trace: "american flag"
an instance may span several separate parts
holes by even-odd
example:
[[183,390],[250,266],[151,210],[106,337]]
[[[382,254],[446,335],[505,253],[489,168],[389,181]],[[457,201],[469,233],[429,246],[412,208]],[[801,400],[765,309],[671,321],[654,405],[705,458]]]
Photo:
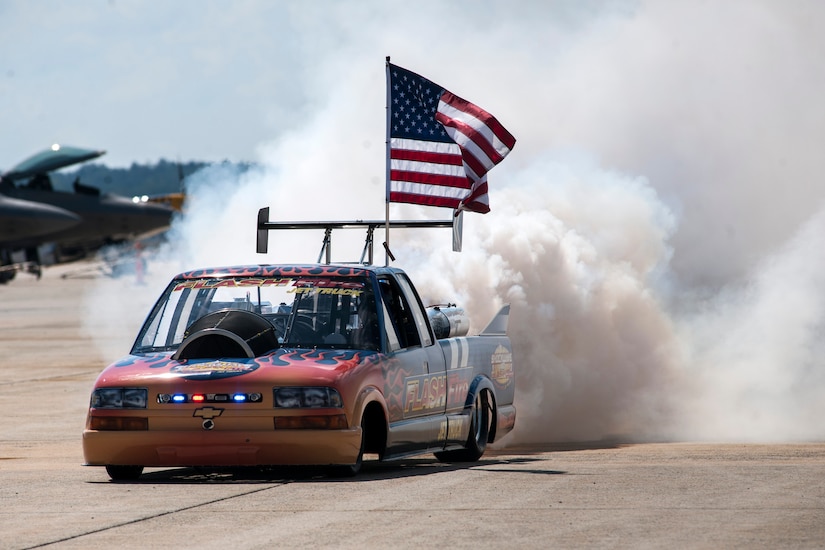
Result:
[[389,109],[388,117],[389,155],[388,201],[438,206],[485,213],[490,211],[486,173],[510,152],[516,140],[491,114],[415,73],[388,63]]

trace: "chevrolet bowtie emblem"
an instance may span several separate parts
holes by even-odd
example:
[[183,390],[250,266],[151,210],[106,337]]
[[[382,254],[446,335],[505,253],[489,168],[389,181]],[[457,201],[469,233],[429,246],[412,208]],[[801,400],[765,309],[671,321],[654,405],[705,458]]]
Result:
[[215,418],[220,416],[225,409],[219,408],[208,407],[205,407],[194,410],[193,416],[202,418],[206,419],[210,419]]

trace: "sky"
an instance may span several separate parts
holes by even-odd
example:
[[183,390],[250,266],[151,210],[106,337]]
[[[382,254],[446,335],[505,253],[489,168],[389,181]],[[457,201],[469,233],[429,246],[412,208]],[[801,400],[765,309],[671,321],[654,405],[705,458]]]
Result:
[[[429,300],[461,301],[481,326],[502,302],[512,303],[511,328],[521,399],[515,440],[595,439],[618,433],[641,437],[780,439],[822,438],[820,394],[825,387],[819,342],[825,323],[825,286],[821,285],[825,189],[820,180],[825,164],[819,147],[825,140],[825,67],[818,58],[825,49],[825,6],[816,0],[528,1],[286,1],[0,0],[0,170],[55,142],[108,150],[101,161],[115,167],[167,159],[253,161],[262,168],[243,175],[218,165],[187,181],[191,211],[175,224],[176,247],[165,252],[185,266],[252,261],[249,224],[259,206],[271,205],[274,219],[382,218],[385,165],[385,56],[490,111],[518,140],[512,153],[489,174],[491,213],[466,216],[464,253],[445,251],[443,235],[394,238],[393,251]],[[316,256],[318,247],[313,241],[281,238],[275,247],[283,257]],[[396,206],[398,216],[439,217],[443,214]]]

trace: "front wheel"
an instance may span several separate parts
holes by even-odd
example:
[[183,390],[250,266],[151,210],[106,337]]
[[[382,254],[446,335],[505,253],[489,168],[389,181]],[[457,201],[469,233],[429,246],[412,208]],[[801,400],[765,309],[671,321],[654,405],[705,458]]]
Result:
[[475,398],[470,416],[470,431],[464,448],[456,450],[435,453],[436,458],[442,462],[474,462],[481,458],[485,451],[491,427],[492,405],[488,390],[482,390]]
[[142,473],[144,467],[142,466],[106,465],[106,470],[111,479],[115,481],[130,481],[137,480]]

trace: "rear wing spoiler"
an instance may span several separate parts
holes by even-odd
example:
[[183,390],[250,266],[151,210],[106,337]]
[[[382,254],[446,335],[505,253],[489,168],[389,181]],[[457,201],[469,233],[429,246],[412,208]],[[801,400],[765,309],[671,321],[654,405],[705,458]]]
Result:
[[[331,237],[333,229],[366,228],[366,238],[364,248],[361,255],[360,263],[372,264],[374,255],[373,246],[375,228],[423,228],[450,227],[453,231],[453,251],[460,252],[462,245],[463,216],[461,212],[450,220],[409,220],[405,221],[369,220],[314,222],[269,222],[269,207],[259,209],[257,220],[257,253],[267,253],[268,249],[269,231],[274,230],[303,229],[324,229],[324,237],[318,262],[331,263]],[[383,245],[389,258],[395,260],[385,240]]]

